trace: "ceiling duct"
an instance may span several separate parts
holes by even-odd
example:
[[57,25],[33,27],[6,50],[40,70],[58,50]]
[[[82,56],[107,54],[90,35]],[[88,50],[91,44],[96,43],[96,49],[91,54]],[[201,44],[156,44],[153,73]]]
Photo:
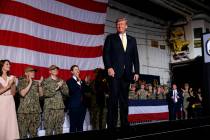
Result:
[[[177,0],[176,2],[167,0],[150,0],[151,2],[156,3],[156,4],[166,8],[176,13],[181,15],[181,16],[185,17],[187,21],[190,20],[193,14],[193,10],[186,7],[182,4],[181,5]],[[177,4],[179,3],[179,5]]]
[[208,6],[202,3],[197,0],[191,0],[193,3],[197,5],[202,7],[203,8],[207,10],[210,10],[210,6]]

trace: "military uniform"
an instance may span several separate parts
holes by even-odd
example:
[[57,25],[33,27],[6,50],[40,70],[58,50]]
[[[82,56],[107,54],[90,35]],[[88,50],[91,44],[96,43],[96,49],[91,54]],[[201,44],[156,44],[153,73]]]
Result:
[[105,129],[106,127],[106,123],[107,123],[106,119],[107,115],[107,109],[106,105],[107,107],[106,103],[107,105],[106,100],[108,99],[106,99],[107,97],[104,98],[104,102],[103,105],[98,103],[97,100],[96,93],[94,93],[94,96],[93,94],[92,96],[92,100],[91,115],[91,119],[92,129],[94,130],[98,130]]
[[129,98],[131,100],[137,100],[138,98],[138,97],[135,91],[130,90],[129,93],[128,99]]
[[141,89],[137,91],[137,95],[139,95],[139,99],[142,100],[146,100],[147,98],[147,96],[148,92],[146,90],[142,89]]
[[63,130],[64,116],[64,107],[65,109],[63,98],[65,97],[62,95],[68,96],[68,88],[66,83],[64,82],[62,86],[57,90],[56,89],[58,85],[57,83],[61,81],[62,79],[53,80],[51,77],[49,77],[42,82],[43,89],[44,103],[44,119],[45,135],[53,135],[53,130],[54,132],[54,134],[61,134]]
[[[26,95],[24,97],[20,96],[20,102],[17,113],[18,118],[18,122],[20,134],[20,137],[24,139],[24,138],[28,138],[27,136],[29,133],[29,137],[35,137],[37,136],[37,132],[40,124],[40,117],[41,109],[39,101],[39,84],[37,81],[33,81],[30,89]],[[18,90],[20,94],[20,91],[28,86],[29,82],[29,81],[24,78],[20,80],[18,84]]]
[[159,92],[156,96],[157,99],[160,100],[164,99],[164,96],[162,92],[160,94]]
[[92,129],[95,130],[99,130],[104,129],[106,128],[107,120],[107,111],[108,113],[107,107],[107,103],[109,91],[107,80],[103,77],[103,71],[99,71],[99,72],[94,82],[93,83],[93,88],[92,97],[91,102],[92,100],[91,107],[91,119]]
[[137,94],[136,93],[136,89],[137,87],[136,86],[138,85],[134,84],[130,84],[128,95],[128,99],[131,100],[137,100],[138,98]]
[[148,93],[149,93],[148,99],[157,99],[157,92],[156,87],[153,87],[151,91],[151,87],[148,88],[150,88]]
[[163,87],[164,88],[163,97],[165,99],[167,99],[168,94],[169,90],[168,92],[168,88],[165,84]]

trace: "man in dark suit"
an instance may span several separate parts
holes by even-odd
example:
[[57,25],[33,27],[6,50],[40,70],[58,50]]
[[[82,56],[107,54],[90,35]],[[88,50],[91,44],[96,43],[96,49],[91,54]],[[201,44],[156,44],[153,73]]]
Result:
[[69,89],[69,93],[70,97],[69,99],[69,103],[68,110],[69,108],[70,126],[70,132],[76,132],[83,131],[83,125],[86,113],[86,107],[84,101],[84,95],[85,83],[81,81],[79,74],[80,74],[79,68],[77,65],[73,65],[71,68],[71,73],[73,74],[72,78],[71,78],[66,82]]
[[[103,52],[103,58],[104,64],[109,76],[109,83],[111,92],[109,96],[108,107],[108,120],[107,124],[109,129],[112,129],[116,127],[118,118],[118,104],[119,102],[120,114],[120,121],[121,127],[127,127],[129,126],[128,119],[128,97],[129,85],[133,80],[137,81],[139,77],[139,60],[136,39],[128,35],[127,35],[126,31],[127,27],[127,20],[124,18],[117,18],[116,23],[117,33],[108,35],[105,41]],[[132,70],[134,65],[134,77]]]
[[177,86],[174,82],[172,85],[172,88],[169,93],[169,99],[168,101],[169,105],[168,103],[169,107],[169,119],[172,120],[181,119],[181,112],[183,101],[183,95],[181,91],[177,89]]

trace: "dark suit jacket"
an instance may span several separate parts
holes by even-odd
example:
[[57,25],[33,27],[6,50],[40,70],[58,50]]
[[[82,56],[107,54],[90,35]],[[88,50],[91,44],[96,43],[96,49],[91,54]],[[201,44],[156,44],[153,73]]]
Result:
[[69,108],[80,107],[84,105],[83,96],[84,98],[84,82],[82,82],[81,86],[78,84],[76,80],[73,77],[71,78],[66,82],[69,89],[69,93],[70,97],[69,98],[69,102],[68,106]]
[[105,41],[103,52],[103,58],[104,64],[106,69],[111,68],[113,68],[115,72],[115,77],[117,78],[121,77],[124,73],[124,71],[127,79],[128,77],[128,80],[132,80],[133,79],[132,74],[133,76],[132,71],[134,65],[134,72],[135,74],[139,74],[139,61],[138,52],[137,48],[136,39],[128,35],[127,36],[127,47],[125,52],[123,46],[123,45],[118,33],[114,34],[112,34],[108,35]]
[[[183,103],[183,95],[181,91],[179,90],[177,90],[177,94],[179,97],[177,104],[179,104],[181,106]],[[169,99],[171,104],[174,104],[174,102],[172,98],[171,98],[173,95],[173,90],[170,90],[169,93]]]

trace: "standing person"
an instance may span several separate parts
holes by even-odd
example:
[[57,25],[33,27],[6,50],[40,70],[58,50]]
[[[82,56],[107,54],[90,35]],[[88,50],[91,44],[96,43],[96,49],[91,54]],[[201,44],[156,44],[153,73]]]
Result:
[[93,130],[99,130],[107,128],[106,127],[107,119],[107,96],[109,92],[106,76],[106,74],[104,70],[102,69],[97,69],[95,76],[95,79],[93,83],[93,89],[92,104],[92,114],[91,118],[92,126]]
[[10,61],[8,60],[1,60],[0,63],[0,114],[1,112],[0,119],[0,139],[3,140],[8,140],[19,139],[18,123],[17,122],[16,109],[14,100],[13,96],[15,95],[16,90],[15,79],[17,79],[13,76],[9,74],[10,68]]
[[188,119],[188,118],[189,114],[188,116],[189,102],[190,95],[189,90],[189,84],[187,83],[184,84],[184,89],[182,89],[183,95],[183,119]]
[[137,84],[135,83],[131,84],[130,83],[129,91],[128,95],[129,93],[128,98],[131,100],[138,100],[139,99],[139,95],[138,97],[136,89],[137,88]]
[[169,111],[170,118],[169,116],[170,120],[182,119],[181,118],[181,110],[183,102],[183,96],[182,92],[177,89],[177,85],[175,83],[172,85],[172,89],[169,93],[169,99],[170,105],[169,103],[170,113]]
[[[107,124],[109,129],[112,129],[116,127],[118,118],[118,105],[119,103],[120,115],[120,119],[121,127],[127,127],[129,126],[128,119],[128,98],[129,86],[132,81],[132,80],[137,81],[138,81],[139,77],[139,60],[136,39],[131,36],[129,36],[126,32],[127,27],[128,27],[126,18],[118,18],[116,21],[116,25],[117,33],[108,35],[105,41],[103,52],[103,58],[104,64],[109,76],[109,83],[111,92],[109,97],[108,110],[108,120]],[[134,77],[132,71],[133,67],[134,65]]]
[[140,88],[137,92],[138,98],[140,100],[144,100],[148,99],[148,93],[145,89],[145,85],[146,84],[142,83]]
[[201,116],[202,112],[202,97],[200,93],[199,92],[201,91],[197,91],[195,90],[194,92],[192,88],[190,88],[190,92],[189,105],[189,112],[190,110],[189,114],[190,112],[189,118],[196,118],[200,116]]
[[201,88],[198,88],[198,89],[195,95],[196,98],[194,107],[196,108],[194,108],[195,112],[195,117],[201,117],[202,116],[203,106],[202,107],[203,102],[203,98],[201,92]]
[[55,65],[51,65],[49,68],[49,72],[50,76],[46,79],[44,80],[42,85],[43,85],[44,105],[44,120],[45,134],[46,136],[56,134],[62,134],[63,130],[64,116],[64,108],[65,110],[64,102],[63,100],[66,95],[67,98],[68,94],[68,88],[66,84],[62,79],[58,77],[59,71],[59,67],[58,67]]
[[38,71],[31,67],[27,67],[26,69],[25,67],[25,77],[19,81],[18,86],[18,91],[20,95],[20,103],[18,109],[18,122],[20,133],[21,140],[22,139],[28,138],[32,138],[37,136],[38,129],[40,125],[40,117],[41,109],[39,100],[40,98],[39,97],[43,95],[41,84],[43,77],[38,81],[36,81],[34,80],[35,76],[35,72]]
[[86,107],[84,103],[84,98],[85,90],[84,92],[85,86],[83,81],[82,83],[80,76],[79,77],[80,72],[79,68],[77,65],[73,65],[70,70],[73,75],[68,81],[67,79],[67,86],[68,84],[70,98],[69,99],[69,108],[70,126],[70,132],[76,132],[83,131],[83,124],[85,119],[86,111]]

